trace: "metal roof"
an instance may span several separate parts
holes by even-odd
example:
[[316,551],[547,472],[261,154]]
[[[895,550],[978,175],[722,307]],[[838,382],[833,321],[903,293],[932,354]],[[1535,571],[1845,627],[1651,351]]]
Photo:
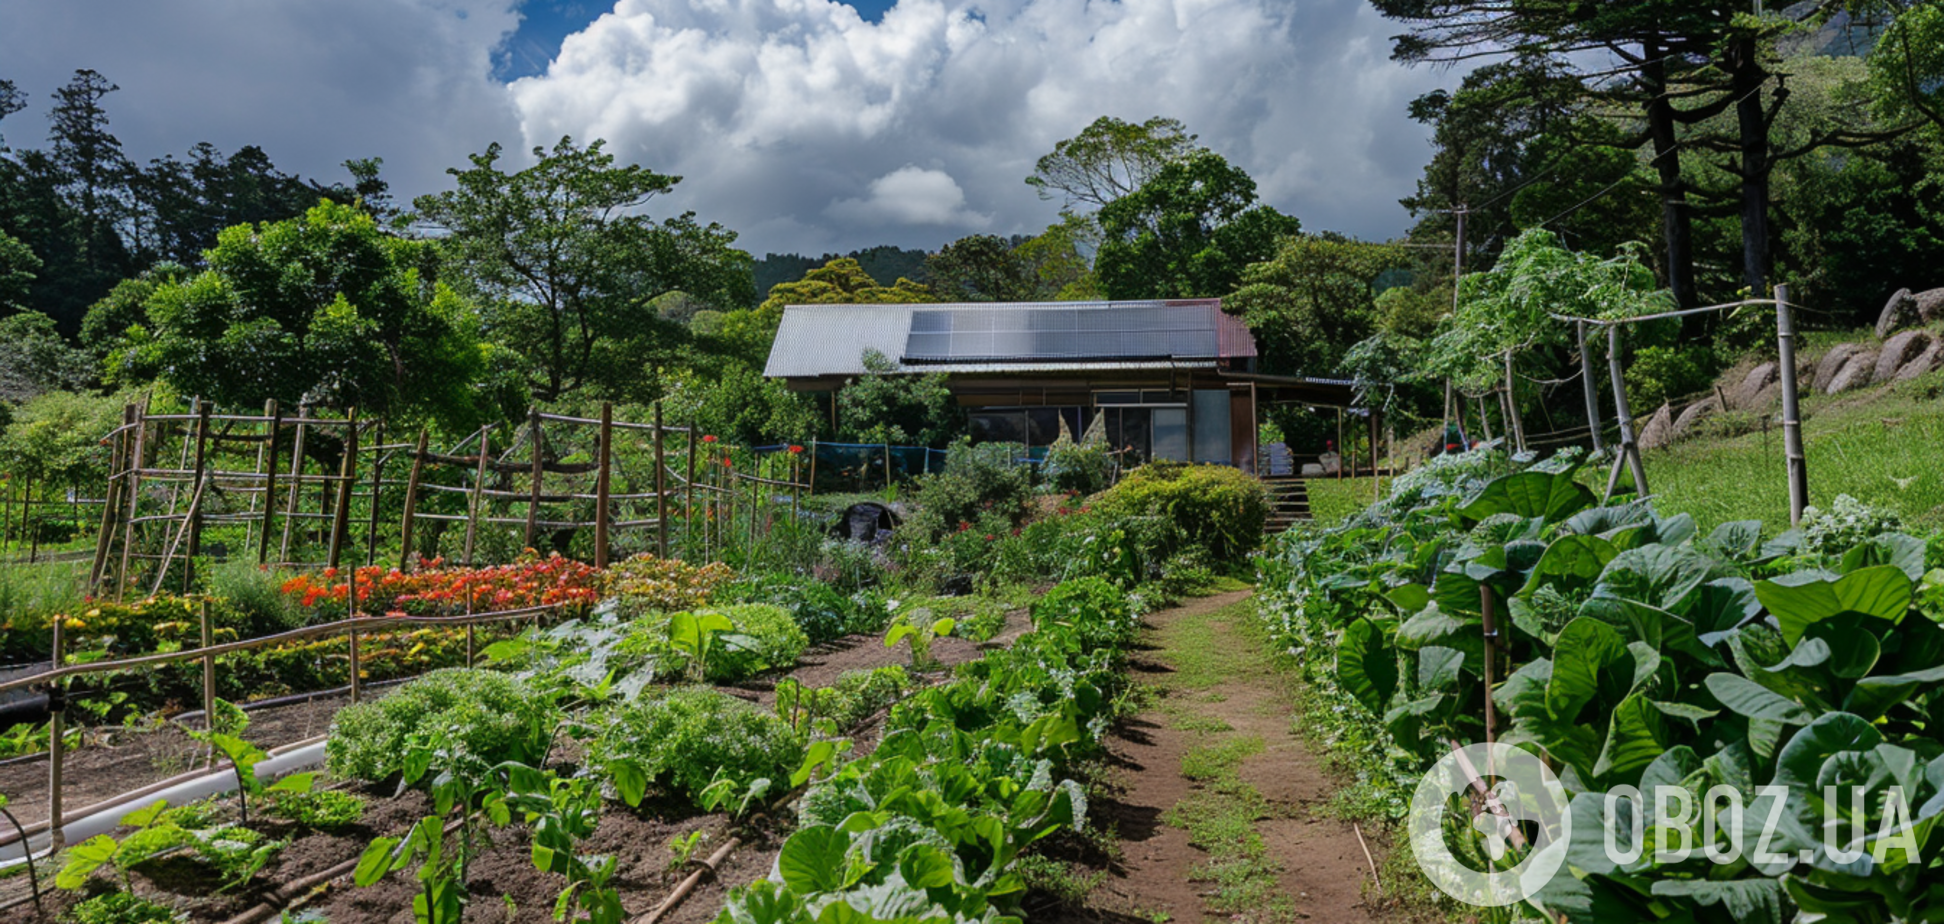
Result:
[[852,305],[795,305],[786,307],[764,375],[782,378],[856,375],[865,372],[861,355],[874,348],[906,372],[1106,371],[1114,369],[1208,367],[1216,360],[1255,357],[1255,342],[1240,319],[1223,313],[1219,299],[1200,300]]

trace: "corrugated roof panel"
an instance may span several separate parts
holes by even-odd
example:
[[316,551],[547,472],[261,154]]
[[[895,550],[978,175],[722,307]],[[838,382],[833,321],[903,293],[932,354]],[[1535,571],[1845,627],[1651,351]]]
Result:
[[786,307],[765,371],[765,377],[807,377],[823,375],[853,375],[865,372],[862,359],[865,350],[874,349],[896,362],[902,354],[911,328],[910,305],[819,305]]

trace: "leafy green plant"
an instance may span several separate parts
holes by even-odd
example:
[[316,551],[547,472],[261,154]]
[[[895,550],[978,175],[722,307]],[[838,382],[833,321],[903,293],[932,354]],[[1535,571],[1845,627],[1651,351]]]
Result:
[[508,674],[474,669],[444,669],[408,683],[379,701],[346,707],[335,716],[326,749],[326,768],[336,777],[381,780],[405,770],[405,760],[415,742],[446,753],[470,775],[482,777],[489,768],[507,760],[538,764],[549,745],[557,717],[550,694]]
[[557,774],[510,762],[497,769],[506,779],[502,805],[518,814],[532,833],[531,856],[535,869],[564,876],[569,883],[556,898],[554,917],[556,921],[584,920],[597,924],[618,924],[626,918],[618,891],[609,884],[618,869],[614,856],[581,855],[578,848],[598,827],[602,801],[598,782],[586,777],[561,778]]
[[280,791],[274,786],[270,789],[276,795],[265,808],[265,813],[306,827],[324,831],[334,831],[349,827],[362,819],[366,805],[365,800],[354,794],[336,790]]
[[667,842],[670,858],[664,870],[665,874],[674,873],[688,866],[693,859],[696,852],[708,835],[702,830],[696,830],[683,835],[672,836]]
[[123,816],[121,825],[135,829],[119,841],[108,835],[97,835],[66,850],[67,862],[57,876],[55,885],[64,889],[81,889],[96,870],[111,864],[120,876],[124,891],[130,887],[129,872],[135,867],[178,848],[188,848],[220,875],[227,890],[251,880],[288,842],[271,839],[252,829],[237,825],[219,825],[208,828],[185,828],[166,814],[167,802],[159,801]]
[[205,730],[188,732],[191,738],[209,744],[230,761],[238,783],[239,809],[243,823],[249,824],[249,798],[263,794],[264,787],[255,774],[254,767],[269,756],[266,752],[240,737],[249,725],[249,717],[239,706],[217,698],[211,713],[206,717],[208,726]]
[[448,849],[440,816],[429,816],[419,820],[405,838],[381,837],[373,841],[362,854],[353,874],[354,883],[361,887],[374,885],[392,871],[408,869],[417,863],[415,875],[420,883],[420,891],[413,898],[413,914],[416,924],[458,924],[463,918],[463,876],[453,850]]
[[66,919],[76,924],[172,924],[186,919],[186,914],[150,900],[125,892],[112,892],[90,898],[77,904],[67,912]]
[[1181,546],[1154,550],[1163,559],[1185,549],[1200,549],[1217,563],[1235,563],[1259,544],[1268,512],[1268,495],[1259,480],[1228,466],[1157,462],[1130,471],[1117,485],[1093,499],[1094,506],[1109,518],[1160,517],[1172,522],[1180,538]]
[[956,620],[948,617],[933,619],[928,609],[917,609],[902,615],[886,634],[883,645],[888,648],[894,647],[901,641],[908,642],[913,670],[929,670],[935,666],[930,651],[931,644],[937,638],[950,635],[956,627]]
[[788,724],[750,703],[706,687],[682,687],[661,695],[609,706],[589,717],[594,736],[587,744],[589,764],[609,776],[627,803],[638,804],[649,785],[693,801],[720,779],[729,779],[745,789],[758,779],[782,779],[802,760],[804,745]]

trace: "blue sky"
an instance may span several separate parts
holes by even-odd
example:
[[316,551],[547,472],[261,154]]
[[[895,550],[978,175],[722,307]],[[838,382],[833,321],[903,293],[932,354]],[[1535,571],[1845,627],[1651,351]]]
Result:
[[517,166],[533,147],[601,138],[618,158],[683,178],[653,209],[726,225],[749,251],[821,253],[884,244],[932,249],[970,233],[1035,234],[1056,220],[1061,203],[1042,200],[1023,182],[1037,158],[1099,117],[1180,119],[1207,146],[1252,174],[1264,202],[1299,218],[1305,228],[1382,239],[1404,232],[1411,220],[1396,200],[1410,194],[1430,154],[1426,129],[1405,116],[1413,97],[1460,80],[1463,72],[1405,68],[1388,59],[1397,25],[1379,17],[1368,0],[857,0],[573,0],[0,0],[0,77],[17,81],[31,105],[0,127],[15,147],[41,144],[50,95],[78,68],[95,68],[123,88],[104,101],[125,151],[140,163],[209,142],[226,151],[258,144],[281,169],[326,182],[345,181],[344,160],[377,156],[401,199],[449,187],[448,170],[497,142]]

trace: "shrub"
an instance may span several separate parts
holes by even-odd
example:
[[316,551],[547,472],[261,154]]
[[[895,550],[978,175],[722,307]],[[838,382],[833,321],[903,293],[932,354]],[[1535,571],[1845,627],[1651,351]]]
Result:
[[713,609],[727,618],[736,626],[734,632],[722,647],[721,653],[708,666],[707,679],[719,682],[740,679],[766,671],[793,666],[809,644],[808,636],[787,611],[780,607],[766,604],[744,604]]
[[1645,346],[1635,352],[1624,373],[1625,381],[1635,406],[1650,414],[1664,403],[1707,389],[1718,369],[1718,362],[1712,349],[1704,345],[1694,344],[1685,346]]
[[18,564],[0,563],[0,641],[0,660],[12,663],[45,656],[51,642],[50,628],[54,614],[78,612],[82,603],[81,582],[75,580],[71,566],[63,564]]
[[911,500],[918,509],[907,522],[907,528],[932,538],[957,529],[960,525],[979,521],[987,513],[1003,516],[1011,526],[1024,520],[1031,498],[1030,476],[1026,468],[1013,462],[1019,447],[1006,443],[957,444],[949,448],[944,472],[920,478]]
[[[1099,495],[1093,504],[1110,518],[1161,516],[1176,525],[1185,544],[1203,550],[1217,563],[1235,563],[1260,543],[1268,511],[1268,495],[1258,479],[1226,466],[1157,462],[1133,470],[1115,487]],[[1157,550],[1170,554],[1180,549]]]
[[1080,650],[1117,650],[1132,642],[1137,628],[1137,620],[1127,602],[1125,592],[1100,577],[1089,577],[1058,584],[1032,605],[1031,614],[1036,632],[1053,632],[1055,626],[1064,627],[1078,644]]
[[246,561],[238,560],[216,565],[207,572],[208,593],[222,602],[246,638],[269,635],[301,627],[306,621],[307,613],[291,598],[283,593],[284,576]]
[[346,707],[335,716],[326,747],[327,769],[336,776],[379,781],[403,770],[406,753],[416,744],[450,752],[452,765],[462,770],[481,772],[507,759],[536,764],[543,758],[553,731],[554,711],[550,697],[515,677],[490,671],[456,668],[436,671],[404,685],[380,701]]
[[590,762],[597,767],[623,760],[635,763],[662,789],[692,801],[720,775],[744,787],[761,778],[783,783],[802,761],[805,747],[784,721],[750,703],[706,687],[683,687],[653,699],[637,700],[605,709],[596,720],[601,729],[589,746]]
[[1068,439],[1061,439],[1048,449],[1042,470],[1044,486],[1058,493],[1090,495],[1106,489],[1109,484],[1112,462],[1104,444],[1093,441],[1078,443]]
[[840,728],[848,729],[897,700],[911,685],[909,674],[902,666],[892,665],[869,670],[855,670],[843,672],[831,686],[814,692],[818,699],[817,714],[833,719]]
[[1802,521],[1803,551],[1833,556],[1839,556],[1856,546],[1876,536],[1901,530],[1904,524],[1894,511],[1869,505],[1846,494],[1839,494],[1825,511],[1812,506],[1804,508]]
[[786,573],[769,573],[725,586],[718,596],[725,603],[763,603],[782,607],[805,633],[810,644],[820,644],[855,632],[875,632],[880,629],[884,614],[881,607],[862,605],[857,597],[844,595],[826,583]]
[[672,612],[693,609],[707,604],[712,594],[721,586],[734,578],[734,571],[720,563],[710,563],[699,567],[680,560],[659,558],[648,553],[629,558],[610,569],[608,591],[618,599],[623,614],[631,618],[650,611]]

